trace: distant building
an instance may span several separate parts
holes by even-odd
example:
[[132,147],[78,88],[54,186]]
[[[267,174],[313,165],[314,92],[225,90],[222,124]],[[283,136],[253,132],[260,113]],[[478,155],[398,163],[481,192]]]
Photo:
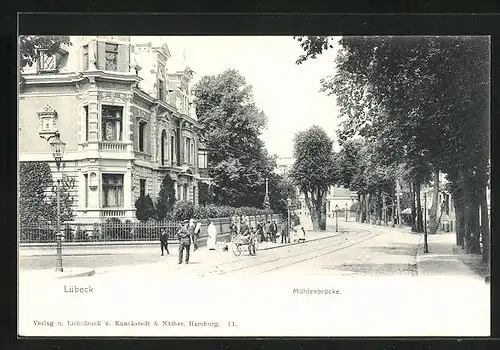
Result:
[[[326,201],[327,216],[332,217],[334,215],[337,205],[339,210],[345,210],[346,208],[350,209],[352,205],[357,201],[357,194],[342,187],[332,186],[328,190]],[[276,172],[282,175],[286,175],[292,167],[294,162],[294,157],[282,157],[276,159],[277,165]],[[305,195],[303,194],[297,189],[299,200],[299,208],[295,211],[298,215],[305,216],[309,216],[310,214],[305,201]]]
[[[198,186],[201,181],[208,182],[206,154],[199,136],[201,126],[197,120],[190,89],[193,72],[189,67],[169,67],[170,52],[166,43],[155,45],[149,42],[141,42],[142,38],[125,36],[75,36],[70,38],[73,45],[61,49],[57,54],[50,56],[41,51],[34,67],[26,67],[23,72],[24,84],[20,87],[19,102],[19,161],[48,161],[56,179],[65,176],[73,179],[73,189],[75,220],[82,222],[96,222],[110,217],[135,220],[135,200],[142,195],[150,194],[153,199],[157,196],[163,177],[169,173],[174,181],[177,199],[198,202]],[[66,146],[61,171],[57,172],[49,145],[40,135],[48,137],[58,130]]]

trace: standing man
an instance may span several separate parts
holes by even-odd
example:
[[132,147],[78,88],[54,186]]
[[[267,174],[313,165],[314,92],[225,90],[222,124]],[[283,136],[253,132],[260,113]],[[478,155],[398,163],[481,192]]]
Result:
[[287,243],[288,230],[288,226],[287,221],[283,221],[281,229],[281,243]]
[[183,223],[182,227],[178,230],[177,235],[177,236],[179,240],[179,257],[178,264],[182,264],[184,250],[186,251],[185,262],[187,264],[189,263],[190,249],[191,241],[191,237],[188,231],[188,220],[184,220]]
[[272,241],[272,231],[271,222],[269,219],[265,225],[265,229],[266,241]]
[[275,243],[276,243],[276,238],[278,231],[278,227],[275,219],[273,219],[271,224],[271,228],[272,236],[271,234],[272,242]]
[[161,251],[161,256],[164,256],[164,248],[166,251],[167,255],[169,255],[168,244],[168,236],[167,232],[165,228],[164,227],[161,231],[160,235]]

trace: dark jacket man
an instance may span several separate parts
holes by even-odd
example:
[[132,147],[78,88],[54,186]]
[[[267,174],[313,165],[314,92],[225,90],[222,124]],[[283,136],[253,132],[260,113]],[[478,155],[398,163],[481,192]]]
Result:
[[177,236],[179,240],[179,259],[178,263],[181,264],[183,259],[183,254],[184,250],[186,251],[185,262],[187,264],[189,263],[189,259],[191,240],[191,236],[189,232],[188,233],[187,221],[185,221],[184,223],[183,221],[183,226],[178,230],[177,235]]
[[168,245],[168,234],[165,228],[164,227],[161,231],[160,235],[161,251],[161,256],[165,255],[164,254],[164,249],[165,249],[167,254],[169,254]]

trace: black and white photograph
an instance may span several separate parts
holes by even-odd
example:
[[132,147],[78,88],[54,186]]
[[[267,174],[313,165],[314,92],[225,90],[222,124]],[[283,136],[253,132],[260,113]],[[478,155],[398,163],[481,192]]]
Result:
[[361,337],[382,336],[490,336],[490,81],[491,57],[490,36],[292,36],[199,36],[19,35],[18,40],[18,333],[22,336],[212,337],[251,336]]

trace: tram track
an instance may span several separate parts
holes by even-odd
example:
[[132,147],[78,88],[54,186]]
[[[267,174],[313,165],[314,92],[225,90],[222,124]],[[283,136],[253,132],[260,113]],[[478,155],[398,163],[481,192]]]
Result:
[[[379,235],[379,233],[375,233],[369,230],[359,230],[355,232],[351,231],[346,231],[342,233],[323,240],[319,242],[312,242],[307,251],[303,251],[298,253],[259,261],[255,263],[227,270],[221,270],[220,268],[223,264],[215,267],[215,271],[210,272],[220,275],[226,275],[243,271],[253,268],[257,268],[269,265],[273,267],[269,268],[264,269],[255,274],[260,274],[277,270],[293,265],[318,258],[355,245],[375,237]],[[238,262],[237,260],[224,264],[226,265]],[[330,248],[332,244],[337,246],[333,249]],[[328,241],[328,245],[325,248],[325,242]],[[328,251],[323,252],[324,248]]]

